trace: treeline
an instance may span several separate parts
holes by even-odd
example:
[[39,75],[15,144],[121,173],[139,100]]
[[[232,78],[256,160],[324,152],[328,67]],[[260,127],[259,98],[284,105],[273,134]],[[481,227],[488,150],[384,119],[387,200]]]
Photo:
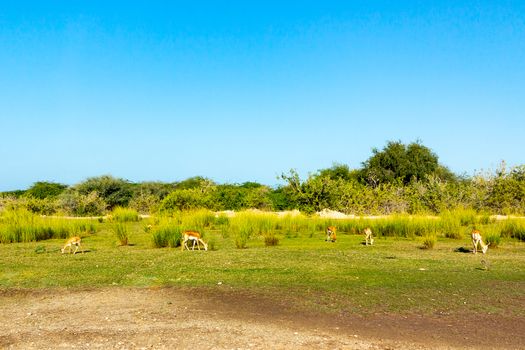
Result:
[[350,169],[347,165],[336,164],[329,168],[320,170],[303,179],[293,170],[281,175],[282,185],[275,188],[253,182],[238,184],[218,184],[204,177],[194,177],[175,183],[151,182],[134,183],[108,175],[90,178],[73,186],[50,182],[38,182],[26,190],[0,193],[0,207],[24,207],[33,212],[46,215],[59,214],[84,216],[101,215],[117,207],[129,207],[143,214],[204,208],[212,210],[239,210],[252,208],[273,211],[297,209],[307,213],[328,209],[356,215],[401,213],[418,214],[434,214],[459,208],[494,214],[525,214],[525,165],[507,169],[504,163],[494,172],[464,176],[454,174],[438,162],[438,157],[428,148],[418,142],[406,145],[399,142],[389,142],[382,150],[374,149],[371,157],[363,163],[361,169]]

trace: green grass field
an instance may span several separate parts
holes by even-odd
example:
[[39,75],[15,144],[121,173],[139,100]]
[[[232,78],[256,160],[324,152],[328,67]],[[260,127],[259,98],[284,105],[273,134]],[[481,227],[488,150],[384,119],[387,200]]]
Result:
[[118,223],[127,227],[128,245],[123,246],[115,234],[114,223],[93,221],[94,233],[82,232],[84,254],[68,255],[59,253],[65,239],[55,238],[35,242],[0,244],[0,288],[40,288],[71,287],[75,288],[117,286],[151,287],[160,286],[243,289],[281,299],[299,307],[320,309],[329,312],[347,312],[370,313],[384,312],[438,314],[470,312],[525,316],[525,243],[513,238],[501,238],[497,248],[491,248],[486,255],[468,253],[472,246],[464,228],[460,229],[460,238],[448,238],[438,232],[434,249],[421,249],[424,236],[376,236],[374,246],[363,246],[364,236],[347,231],[338,233],[337,243],[325,242],[321,225],[309,223],[293,226],[282,225],[277,229],[267,223],[262,225],[263,231],[272,230],[280,243],[276,246],[265,247],[264,233],[251,232],[244,248],[238,250],[233,226],[202,224],[206,242],[212,242],[213,250],[188,252],[177,248],[154,248],[152,232],[146,232],[148,223],[155,225],[158,220],[153,218],[147,220]]

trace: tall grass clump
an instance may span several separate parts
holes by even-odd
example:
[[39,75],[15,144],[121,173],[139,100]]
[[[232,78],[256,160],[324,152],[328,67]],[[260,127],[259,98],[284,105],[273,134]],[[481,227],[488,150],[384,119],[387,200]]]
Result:
[[[455,239],[459,239],[463,238],[461,226],[461,219],[459,215],[456,215],[454,212],[446,211],[441,213],[439,221],[439,229],[445,237]],[[467,222],[466,218],[463,222]]]
[[498,224],[501,237],[514,238],[525,242],[525,221],[518,219],[509,219],[502,221]]
[[129,241],[129,233],[128,229],[125,224],[119,223],[117,223],[117,224],[113,226],[113,230],[120,244],[120,245],[124,246],[128,245]]
[[97,224],[91,220],[71,220],[60,218],[54,218],[44,217],[32,213],[25,209],[16,209],[12,210],[4,210],[0,216],[0,243],[34,242],[53,238],[58,239],[62,239],[74,235],[84,233],[95,233],[98,229]]
[[456,217],[458,219],[461,226],[469,226],[476,225],[479,221],[478,216],[475,210],[472,209],[458,208],[448,213],[450,214],[449,215]]
[[248,240],[250,239],[255,231],[256,227],[255,223],[257,222],[256,218],[251,214],[240,214],[230,220],[229,230],[233,236],[235,245],[238,249],[243,249],[247,247]]
[[167,247],[171,247],[173,248],[181,246],[182,230],[180,226],[171,224],[166,221],[159,226],[152,229],[152,238],[153,246],[157,248]]
[[274,231],[269,231],[263,234],[265,246],[268,247],[273,246],[277,246],[279,243],[279,239],[276,235]]
[[485,238],[485,243],[490,245],[491,248],[496,248],[500,245],[501,239],[500,233],[492,231],[490,231],[486,233]]
[[140,218],[138,213],[136,210],[127,208],[119,207],[117,207],[112,211],[111,216],[112,220],[118,222],[135,222],[139,221]]
[[[394,215],[392,216],[379,219],[369,220],[366,226],[370,227],[376,236],[387,236],[411,238],[424,236],[430,234],[435,234],[436,230],[436,219],[413,217],[406,215]],[[364,229],[364,227],[360,226],[360,234]]]
[[430,234],[425,236],[424,235],[422,242],[422,249],[433,249],[437,241],[437,239],[436,235],[432,235]]
[[180,225],[182,230],[194,230],[200,232],[207,228],[210,228],[214,226],[217,218],[216,218],[214,213],[205,209],[200,210],[194,210],[174,213],[172,217],[176,223]]
[[321,227],[325,224],[318,218],[309,218],[302,214],[293,212],[280,217],[276,218],[274,229],[279,230],[283,232],[285,236],[289,238],[298,236],[299,231],[316,230],[325,230]]

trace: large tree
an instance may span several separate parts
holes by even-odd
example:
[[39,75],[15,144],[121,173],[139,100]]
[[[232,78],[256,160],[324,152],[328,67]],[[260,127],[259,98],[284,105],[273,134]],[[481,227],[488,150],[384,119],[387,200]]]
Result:
[[74,186],[72,189],[77,192],[83,195],[88,195],[93,192],[95,192],[108,204],[109,210],[117,206],[121,206],[126,207],[131,199],[133,194],[131,183],[127,180],[114,177],[110,175],[102,175],[104,176],[92,177]]
[[67,185],[51,182],[35,182],[26,192],[26,194],[38,199],[51,198],[57,197],[59,195],[67,189]]
[[418,181],[425,180],[428,176],[433,175],[446,180],[450,180],[454,179],[454,175],[446,168],[439,164],[437,155],[418,141],[406,145],[398,141],[389,141],[383,150],[373,149],[373,154],[368,160],[363,163],[363,167],[361,171],[361,179],[370,185],[375,186],[379,184],[386,183],[400,182],[404,184],[408,184],[412,181]]

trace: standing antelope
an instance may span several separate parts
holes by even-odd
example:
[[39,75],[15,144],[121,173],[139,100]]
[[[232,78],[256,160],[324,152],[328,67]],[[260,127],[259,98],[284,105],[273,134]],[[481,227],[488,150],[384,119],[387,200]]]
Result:
[[328,226],[326,230],[326,236],[327,234],[325,241],[337,242],[336,241],[337,237],[336,236],[336,227],[334,226]]
[[196,244],[198,248],[199,251],[200,249],[200,244],[198,243],[202,243],[204,247],[204,250],[207,251],[208,247],[206,243],[202,240],[200,233],[195,231],[186,231],[184,232],[183,233],[183,243],[181,247],[182,250],[184,250],[184,246],[187,250],[190,250],[187,243],[190,239],[192,242],[192,250],[194,250],[195,246]]
[[[76,253],[81,246],[81,238],[77,236],[76,236],[69,238],[66,242],[64,246],[61,250],[62,254],[64,254],[66,248],[69,248],[68,253],[69,255],[71,252],[73,244],[74,246],[75,244],[76,248],[73,254],[77,254]],[[84,253],[83,249],[82,248],[81,252]]]
[[372,232],[370,228],[368,227],[364,229],[365,239],[365,243],[367,246],[370,242],[370,245],[373,245],[374,239],[372,237]]
[[473,230],[471,235],[472,239],[473,247],[473,253],[476,254],[478,245],[479,244],[481,248],[483,254],[485,254],[487,251],[490,243],[486,245],[484,243],[482,240],[481,234],[477,229]]

